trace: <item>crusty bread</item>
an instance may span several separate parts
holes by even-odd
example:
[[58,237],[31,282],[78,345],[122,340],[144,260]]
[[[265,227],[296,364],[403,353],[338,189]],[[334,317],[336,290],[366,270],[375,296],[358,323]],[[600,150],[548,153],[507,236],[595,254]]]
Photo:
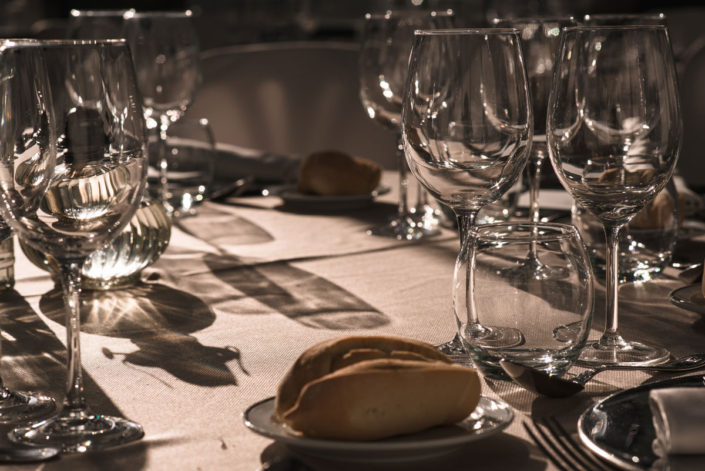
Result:
[[431,345],[413,340],[381,336],[361,336],[334,339],[311,347],[298,358],[281,383],[276,399],[276,415],[294,429],[308,436],[321,438],[351,440],[372,440],[400,434],[417,432],[436,425],[453,423],[463,419],[476,407],[480,397],[480,380],[475,370],[454,364]]
[[374,162],[360,157],[353,157],[341,152],[333,151],[324,151],[310,154],[302,160],[299,170],[298,191],[305,193],[326,196],[361,195],[370,193],[379,185],[381,178],[381,167]]

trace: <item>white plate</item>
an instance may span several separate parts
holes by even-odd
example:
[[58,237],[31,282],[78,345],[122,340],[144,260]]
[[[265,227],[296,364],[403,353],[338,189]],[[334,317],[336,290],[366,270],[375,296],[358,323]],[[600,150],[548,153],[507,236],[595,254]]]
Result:
[[380,186],[369,194],[355,195],[331,196],[325,196],[305,194],[297,191],[295,187],[287,187],[283,188],[277,193],[282,199],[286,208],[294,210],[305,211],[327,212],[332,211],[343,211],[363,208],[371,204],[375,198],[389,192],[391,188],[384,186]]
[[702,314],[705,314],[705,299],[702,294],[701,283],[688,286],[674,290],[670,295],[670,299],[672,303],[688,310]]
[[418,460],[446,454],[469,442],[481,439],[500,432],[512,422],[514,415],[510,406],[502,401],[482,396],[476,409],[464,420],[451,426],[440,426],[422,432],[374,441],[345,441],[308,438],[298,434],[275,417],[274,397],[252,404],[243,415],[245,425],[256,433],[277,440],[302,453],[334,460],[377,462]]
[[704,376],[700,374],[643,385],[613,394],[595,404],[583,413],[578,421],[578,430],[580,438],[587,447],[600,456],[623,469],[632,470],[648,470],[657,459],[652,449],[652,444],[655,437],[651,412],[648,401],[650,390],[671,387],[704,387]]

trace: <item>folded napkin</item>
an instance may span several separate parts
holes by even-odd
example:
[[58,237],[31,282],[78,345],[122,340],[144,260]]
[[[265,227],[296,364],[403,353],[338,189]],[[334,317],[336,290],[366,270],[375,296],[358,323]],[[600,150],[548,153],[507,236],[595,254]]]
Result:
[[652,414],[656,437],[654,444],[654,451],[658,456],[675,455],[705,455],[705,388],[695,387],[676,387],[651,390],[649,396],[649,403]]
[[216,147],[216,180],[226,180],[248,176],[259,182],[268,183],[287,183],[296,182],[300,160],[299,156],[279,154],[240,147],[222,143],[218,143]]

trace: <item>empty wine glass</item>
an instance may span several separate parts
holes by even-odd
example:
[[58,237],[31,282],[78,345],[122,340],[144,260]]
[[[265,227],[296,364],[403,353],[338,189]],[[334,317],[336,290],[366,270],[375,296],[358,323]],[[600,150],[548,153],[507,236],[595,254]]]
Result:
[[666,360],[670,354],[666,349],[624,339],[618,331],[618,243],[620,231],[636,214],[664,188],[674,172],[680,147],[682,131],[676,73],[668,35],[665,26],[583,26],[564,29],[548,107],[547,136],[551,161],[561,183],[582,207],[589,209],[604,225],[607,240],[606,327],[602,337],[583,351],[582,359],[589,362],[628,365],[654,364]]
[[62,409],[56,417],[14,429],[8,436],[15,442],[40,446],[51,445],[68,452],[84,452],[129,442],[143,437],[142,427],[126,419],[95,414],[89,410],[84,395],[81,361],[79,300],[82,264],[92,252],[103,247],[121,232],[138,208],[144,189],[147,166],[145,128],[133,66],[127,45],[121,40],[83,41],[66,40],[17,45],[3,53],[19,57],[32,57],[38,53],[44,58],[49,79],[54,116],[45,111],[40,118],[50,123],[49,131],[31,133],[32,127],[19,130],[26,139],[24,147],[15,145],[15,150],[3,139],[3,170],[0,174],[0,214],[25,243],[52,256],[59,265],[66,309],[67,361],[67,387]]
[[[458,217],[461,245],[465,244],[478,212],[482,207],[496,200],[513,186],[520,177],[528,157],[533,127],[528,84],[521,51],[519,33],[517,29],[496,28],[490,29],[437,30],[415,31],[402,110],[402,137],[407,161],[414,175],[432,195],[452,209]],[[457,334],[454,340],[441,346],[441,350],[452,355],[458,361],[468,362],[469,358]],[[479,325],[472,310],[455,313],[458,326],[468,331]],[[484,332],[488,336],[511,336],[515,333],[499,328]]]
[[[49,89],[44,65],[39,54],[20,56],[12,49],[15,44],[11,41],[1,41],[0,46],[0,94],[3,98],[0,108],[0,164],[9,181],[3,181],[10,191],[14,190],[13,175],[19,182],[18,187],[22,187],[23,179],[39,179],[33,185],[36,190],[26,194],[27,199],[36,205],[40,200],[53,164],[53,144],[50,140],[53,132],[51,116],[47,94]],[[29,420],[52,414],[56,408],[53,399],[44,396],[13,391],[5,387],[0,377],[0,423],[6,424]],[[0,242],[11,238],[11,229],[4,221],[0,219]],[[36,169],[24,164],[12,173],[14,161],[23,162],[38,162]]]
[[542,168],[548,154],[546,146],[546,115],[548,98],[550,91],[556,52],[559,44],[560,32],[563,27],[576,26],[576,21],[571,17],[538,17],[530,18],[494,19],[494,26],[515,28],[520,30],[524,58],[531,91],[534,121],[534,130],[531,153],[527,163],[526,172],[529,189],[529,221],[536,223],[540,222],[539,199],[540,180]]
[[157,170],[158,178],[149,181],[157,187],[162,201],[170,212],[175,209],[169,206],[167,197],[168,163],[166,144],[167,132],[170,124],[181,118],[192,102],[200,81],[199,52],[199,42],[192,20],[192,12],[188,10],[181,12],[137,12],[130,10],[124,14],[124,35],[131,49],[143,102],[145,118],[149,129],[155,132],[161,145],[157,146],[158,152],[150,157],[150,162]]
[[[405,160],[400,128],[401,120],[402,95],[407,71],[414,30],[426,28],[450,28],[452,19],[453,11],[388,11],[380,14],[366,13],[361,44],[359,67],[361,101],[370,118],[396,133],[398,142],[397,149],[398,167],[400,178],[397,214],[383,226],[371,228],[368,232],[375,235],[412,240],[440,233],[427,216],[430,212],[420,208],[418,212],[412,212],[408,205],[407,178],[408,168]],[[422,190],[419,194],[426,195]]]

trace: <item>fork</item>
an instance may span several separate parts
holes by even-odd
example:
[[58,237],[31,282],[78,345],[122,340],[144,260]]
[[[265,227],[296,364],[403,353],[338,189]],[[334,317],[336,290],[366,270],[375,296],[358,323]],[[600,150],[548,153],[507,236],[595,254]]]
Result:
[[524,420],[523,427],[538,447],[559,470],[566,471],[608,471],[616,469],[610,465],[599,460],[575,441],[560,423],[553,417],[539,419],[532,419],[532,426]]

